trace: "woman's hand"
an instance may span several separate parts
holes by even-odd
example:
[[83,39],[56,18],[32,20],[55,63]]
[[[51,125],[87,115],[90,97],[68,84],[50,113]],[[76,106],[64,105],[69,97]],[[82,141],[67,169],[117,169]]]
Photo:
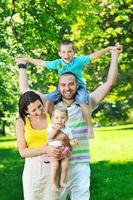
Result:
[[45,152],[43,152],[48,154],[48,156],[52,156],[58,158],[60,158],[61,154],[61,151],[55,147],[51,146],[45,146],[44,149],[45,147]]
[[18,65],[19,64],[24,64],[28,63],[28,58],[26,57],[16,57],[15,59]]

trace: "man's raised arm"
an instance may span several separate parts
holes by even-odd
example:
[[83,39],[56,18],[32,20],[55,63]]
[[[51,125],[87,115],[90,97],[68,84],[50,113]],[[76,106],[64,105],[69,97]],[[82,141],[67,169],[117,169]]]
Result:
[[118,57],[120,52],[122,52],[122,48],[121,45],[117,45],[119,46],[116,46],[116,49],[111,51],[111,62],[110,67],[108,73],[106,82],[104,83],[93,91],[92,94],[92,102],[94,106],[98,105],[105,97],[112,88],[115,85],[118,72]]

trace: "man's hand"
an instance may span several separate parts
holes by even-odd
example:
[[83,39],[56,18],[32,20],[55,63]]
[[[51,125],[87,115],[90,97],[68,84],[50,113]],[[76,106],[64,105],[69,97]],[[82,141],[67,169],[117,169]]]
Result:
[[121,53],[123,51],[122,44],[121,46],[118,42],[115,47],[116,47],[118,53]]
[[118,42],[116,45],[117,46],[111,46],[110,49],[110,53],[117,52],[118,54],[122,52],[122,44],[121,46]]

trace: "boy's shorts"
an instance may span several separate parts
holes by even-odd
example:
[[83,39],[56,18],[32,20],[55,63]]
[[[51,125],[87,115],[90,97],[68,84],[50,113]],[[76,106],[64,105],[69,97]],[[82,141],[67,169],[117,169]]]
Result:
[[[90,93],[84,88],[80,86],[79,87],[76,94],[75,98],[76,102],[76,104],[80,105],[81,104],[88,104],[89,102],[89,95]],[[61,94],[59,90],[55,90],[54,92],[50,93],[46,96],[46,100],[50,101],[57,102],[61,100]]]

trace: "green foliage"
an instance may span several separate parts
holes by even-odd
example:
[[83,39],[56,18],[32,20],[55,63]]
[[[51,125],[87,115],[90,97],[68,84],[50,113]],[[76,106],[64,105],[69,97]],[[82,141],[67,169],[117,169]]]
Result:
[[[111,0],[107,1],[97,0],[99,1],[92,0],[88,1],[84,0],[45,0],[47,1],[38,0],[16,1],[2,0],[0,4],[0,27],[1,31],[0,36],[0,44],[1,48],[0,55],[0,62],[4,63],[0,65],[0,81],[1,97],[0,112],[1,120],[7,116],[10,118],[7,112],[11,115],[16,112],[16,102],[18,101],[17,88],[17,67],[10,67],[15,65],[14,57],[18,54],[24,54],[33,57],[50,60],[54,59],[58,57],[58,45],[59,41],[65,38],[69,38],[75,41],[77,50],[77,54],[88,54],[107,46],[114,45],[118,42],[122,44],[124,50],[122,56],[121,55],[119,74],[117,85],[107,100],[107,104],[112,104],[112,97],[114,102],[117,98],[117,104],[116,109],[124,113],[119,119],[125,120],[126,112],[129,113],[132,105],[133,78],[132,65],[133,62],[132,57],[133,53],[132,42],[132,17],[132,0],[119,0],[115,1]],[[110,62],[109,57],[106,56],[92,64],[89,68],[84,70],[84,76],[87,82],[87,86],[91,92],[93,90],[106,78],[107,68]],[[46,93],[51,85],[57,84],[58,79],[56,74],[47,70],[42,71],[30,65],[29,69],[31,78],[30,80],[31,86]],[[100,116],[106,115],[105,110],[101,108]],[[110,115],[107,116],[109,122],[110,120]],[[113,118],[116,121],[114,114]],[[106,104],[105,107],[109,107]]]

